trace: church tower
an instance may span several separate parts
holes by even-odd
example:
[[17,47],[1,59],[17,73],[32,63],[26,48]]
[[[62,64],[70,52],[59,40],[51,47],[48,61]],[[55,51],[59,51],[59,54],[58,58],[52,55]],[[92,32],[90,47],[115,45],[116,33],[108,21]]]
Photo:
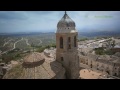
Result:
[[67,14],[65,10],[65,13],[61,20],[59,21],[57,25],[56,38],[56,60],[61,63],[62,63],[63,66],[66,70],[66,78],[69,79],[77,79],[79,76],[79,60],[77,48],[78,48],[77,40],[78,34],[77,30],[75,28],[75,23]]

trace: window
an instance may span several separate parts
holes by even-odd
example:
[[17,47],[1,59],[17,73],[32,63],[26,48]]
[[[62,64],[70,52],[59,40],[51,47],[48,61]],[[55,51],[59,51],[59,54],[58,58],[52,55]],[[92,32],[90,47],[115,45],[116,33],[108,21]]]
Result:
[[91,63],[91,67],[92,69],[92,65]]
[[88,65],[88,60],[86,60],[86,65]]
[[114,76],[117,76],[117,73],[115,73]]
[[115,62],[114,65],[115,67]]
[[61,57],[61,61],[64,61],[63,57]]
[[105,71],[109,74],[110,74],[109,71]]
[[81,62],[82,63],[83,63],[82,59]]
[[69,43],[69,49],[71,49],[71,45]]
[[68,37],[68,49],[71,49],[71,39],[72,38]]
[[74,47],[76,47],[76,35],[74,38]]
[[68,38],[68,42],[70,43],[71,42],[71,38],[69,36]]
[[97,64],[97,68],[99,65],[100,64]]
[[63,39],[64,38],[60,37],[60,48],[63,48]]

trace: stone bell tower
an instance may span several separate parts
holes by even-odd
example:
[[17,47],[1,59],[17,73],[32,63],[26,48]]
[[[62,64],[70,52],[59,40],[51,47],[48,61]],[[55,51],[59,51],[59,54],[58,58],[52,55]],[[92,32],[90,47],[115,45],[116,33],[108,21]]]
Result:
[[77,30],[75,28],[75,23],[67,14],[65,10],[65,13],[61,20],[59,21],[57,25],[56,38],[56,60],[61,63],[62,63],[63,66],[66,70],[66,78],[69,79],[77,79],[79,76],[79,60],[77,48],[78,48],[77,40],[78,34]]

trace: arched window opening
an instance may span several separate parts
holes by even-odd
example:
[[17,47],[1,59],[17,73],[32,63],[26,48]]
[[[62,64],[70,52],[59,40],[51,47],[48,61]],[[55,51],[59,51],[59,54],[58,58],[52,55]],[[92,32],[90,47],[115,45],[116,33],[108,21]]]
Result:
[[64,61],[63,57],[61,57],[61,61]]
[[64,38],[60,37],[60,48],[63,48],[63,39]]
[[71,49],[71,39],[72,38],[68,37],[68,49]]
[[85,60],[83,60],[83,64],[85,64]]
[[74,47],[76,47],[76,35],[74,38]]
[[86,60],[86,65],[88,65],[88,60]]
[[100,64],[97,64],[97,68],[99,65]]
[[92,65],[91,63],[91,67],[92,69]]
[[97,70],[99,70],[99,64],[97,64]]
[[69,43],[69,49],[71,49],[71,45]]
[[110,74],[109,71],[105,71],[109,74]]
[[117,76],[117,73],[115,73],[114,76]]
[[81,60],[81,63],[83,63],[83,60]]

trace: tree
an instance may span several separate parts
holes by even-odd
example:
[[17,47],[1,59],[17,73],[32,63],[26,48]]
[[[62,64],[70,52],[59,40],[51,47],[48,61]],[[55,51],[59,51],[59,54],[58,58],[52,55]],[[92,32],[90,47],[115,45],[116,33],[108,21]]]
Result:
[[32,42],[31,47],[34,47],[34,44]]
[[52,47],[56,48],[56,44],[54,43],[53,43],[49,46]]
[[115,44],[115,40],[113,40],[113,43],[112,41],[111,45],[114,49]]
[[43,52],[44,51],[46,47],[39,47],[37,50],[37,52]]
[[107,42],[108,42],[107,47],[110,48],[111,47],[111,43],[109,39]]
[[50,45],[48,45],[45,47],[49,49],[50,47]]

